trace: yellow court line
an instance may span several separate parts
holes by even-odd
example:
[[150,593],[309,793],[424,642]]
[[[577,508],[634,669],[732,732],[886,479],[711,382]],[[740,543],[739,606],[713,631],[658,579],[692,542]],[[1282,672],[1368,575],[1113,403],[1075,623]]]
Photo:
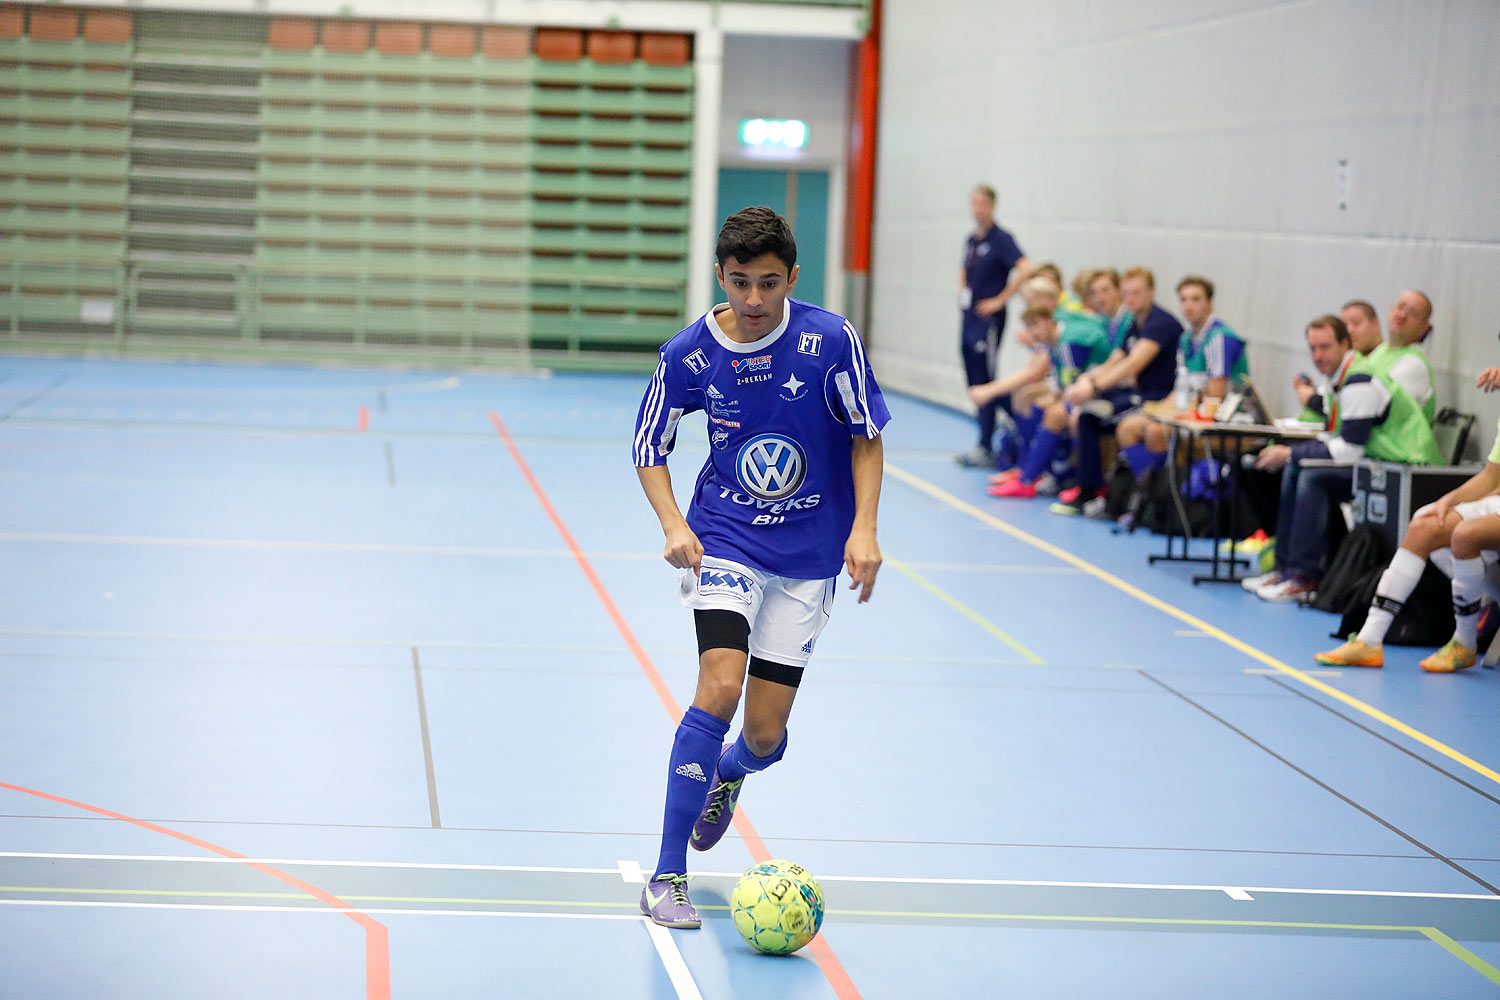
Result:
[[901,561],[885,554],[884,562],[902,571],[920,585],[968,618],[1001,640],[1033,664],[1044,664],[1044,660],[974,610],[963,604]]
[[1203,632],[1236,650],[1296,680],[1417,741],[1480,775],[1500,785],[1500,773],[1390,715],[1320,680],[1306,672],[1292,667],[1201,619],[1131,584],[1062,548],[1019,529],[899,467],[886,463],[885,470],[898,480],[988,525],[1076,567],[1127,594]]

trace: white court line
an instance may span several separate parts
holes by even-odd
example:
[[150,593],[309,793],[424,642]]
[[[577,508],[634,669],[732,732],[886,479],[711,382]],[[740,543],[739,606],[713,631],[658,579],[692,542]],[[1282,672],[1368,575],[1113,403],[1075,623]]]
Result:
[[[573,552],[563,549],[517,548],[511,547],[303,541],[85,534],[69,533],[0,532],[0,541],[84,544],[100,544],[291,551],[335,552],[553,558],[574,559]],[[584,553],[590,559],[660,560],[660,552],[592,552]]]
[[645,872],[637,861],[627,859],[618,861],[618,870],[623,881],[628,884],[644,884],[646,880]]
[[[99,544],[290,551],[377,553],[574,559],[571,550],[490,546],[308,541],[304,540],[252,539],[31,532],[0,532],[0,541],[75,544]],[[1071,566],[1039,566],[1015,564],[956,563],[942,562],[907,562],[912,568],[985,573],[1055,575],[1081,575],[1082,571]],[[645,561],[661,560],[659,552],[588,551],[583,553],[589,559]]]
[[214,856],[182,856],[25,852],[0,852],[0,858],[6,857],[51,860],[85,860],[192,863],[209,864],[258,864],[274,866],[289,865],[320,867],[381,868],[389,869],[487,871],[619,875],[621,871],[620,867],[598,868],[420,863],[377,861],[349,861],[314,859],[240,858]]
[[[1336,669],[1305,669],[1301,671],[1309,676],[1322,677],[1343,677],[1343,672]],[[1280,676],[1285,672],[1269,668],[1246,668],[1243,673],[1257,675],[1267,675]]]
[[[1444,893],[1388,890],[1339,889],[1107,882],[832,875],[818,874],[819,882],[840,882],[894,884],[996,886],[1059,888],[1103,888],[1197,892],[1220,892],[1240,900],[1250,898],[1248,894],[1262,893],[1440,899],[1484,900],[1500,904],[1500,896],[1488,894]],[[474,871],[493,871],[615,875],[624,878],[626,865],[639,863],[622,861],[609,868],[451,864],[378,861],[346,861],[321,859],[231,858],[217,857],[29,852],[0,852],[0,857],[51,860],[86,860],[236,864],[252,863],[279,866],[296,866]],[[743,873],[697,871],[692,874],[699,877],[739,879]]]
[[643,917],[645,927],[663,963],[679,1000],[702,1000],[702,995],[693,979],[669,930]]
[[288,906],[221,904],[152,903],[111,901],[0,899],[0,905],[186,910],[246,912],[325,914],[339,916],[354,914],[381,916],[404,915],[563,919],[651,922],[641,914],[610,914],[492,910],[461,910],[374,908],[332,908],[320,905]]
[[[48,398],[104,398],[108,399],[138,397],[154,400],[179,396],[209,396],[218,401],[232,395],[249,396],[348,396],[363,397],[383,391],[387,396],[451,391],[462,383],[456,375],[443,378],[391,384],[299,386],[177,386],[169,389],[155,388],[150,389],[90,387],[60,388],[48,394]],[[0,396],[19,395],[28,390],[17,387],[0,388]]]

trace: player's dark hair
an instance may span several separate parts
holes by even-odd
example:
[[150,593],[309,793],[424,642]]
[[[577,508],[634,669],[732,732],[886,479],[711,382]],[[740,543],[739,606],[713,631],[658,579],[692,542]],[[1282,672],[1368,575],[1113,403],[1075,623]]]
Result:
[[1345,323],[1340,317],[1330,314],[1326,314],[1317,317],[1309,322],[1307,329],[1318,328],[1330,329],[1334,334],[1337,343],[1347,345],[1351,343],[1351,336]]
[[1364,300],[1355,299],[1347,302],[1341,307],[1341,311],[1351,308],[1355,308],[1362,312],[1369,321],[1378,322],[1378,315],[1376,310],[1372,304]]
[[796,262],[797,253],[795,238],[785,219],[766,206],[756,206],[744,209],[728,218],[719,232],[716,245],[716,259],[721,268],[730,257],[744,264],[768,253],[774,255],[784,263],[789,275]]
[[1183,288],[1189,286],[1196,286],[1202,289],[1206,298],[1211,301],[1214,297],[1215,289],[1213,283],[1207,278],[1197,275],[1189,275],[1180,280],[1176,287],[1176,291],[1180,294]]

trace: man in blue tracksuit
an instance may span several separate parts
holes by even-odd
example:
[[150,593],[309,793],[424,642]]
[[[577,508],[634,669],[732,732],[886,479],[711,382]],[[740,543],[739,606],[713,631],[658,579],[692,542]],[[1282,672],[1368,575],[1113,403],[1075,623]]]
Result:
[[[994,218],[996,195],[992,187],[980,185],[971,192],[971,211],[976,227],[966,240],[963,262],[960,271],[961,355],[969,387],[993,381],[998,350],[1006,317],[1006,303],[1034,269],[1010,233],[996,225]],[[955,458],[960,464],[973,467],[992,466],[995,460],[992,450],[997,409],[1008,405],[1008,398],[1002,397],[978,408],[978,445]]]

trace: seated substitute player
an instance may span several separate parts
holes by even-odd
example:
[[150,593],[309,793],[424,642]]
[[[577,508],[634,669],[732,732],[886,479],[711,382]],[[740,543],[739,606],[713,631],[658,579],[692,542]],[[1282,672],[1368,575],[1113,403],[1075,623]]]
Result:
[[[637,418],[633,457],[644,491],[663,528],[667,563],[682,570],[679,599],[693,611],[700,655],[695,697],[676,730],[667,769],[666,799],[659,860],[639,904],[655,923],[679,929],[701,924],[687,892],[686,848],[709,849],[726,831],[744,778],[781,760],[787,748],[786,724],[804,669],[830,613],[839,567],[846,566],[861,603],[869,599],[881,561],[875,532],[883,463],[881,431],[890,417],[857,333],[844,317],[790,298],[798,277],[795,239],[785,220],[768,208],[753,207],[730,216],[718,235],[716,274],[729,302],[715,307],[664,345]],[[711,448],[695,484],[686,518],[676,503],[667,466],[681,416],[706,411]],[[740,734],[729,746],[723,742],[743,692],[746,705]]]
[[[1056,331],[1042,337],[1040,325],[1023,325],[1017,335],[1017,341],[1031,353],[1025,365],[1002,378],[970,387],[970,399],[980,408],[997,399],[1009,399],[1006,409],[1012,419],[1016,458],[1014,466],[988,476],[991,489],[1012,481],[1021,474],[1022,463],[1043,423],[1043,411],[1057,394],[1056,379],[1051,377],[1055,339],[1050,339]],[[1049,274],[1039,273],[1024,283],[1019,290],[1028,310],[1039,309],[1056,318],[1062,341],[1071,342],[1086,336],[1085,327],[1102,326],[1093,314],[1082,310],[1073,310],[1062,304],[1060,288]],[[1044,264],[1041,269],[1055,269],[1054,265]],[[1043,462],[1044,469],[1050,462],[1050,455]]]
[[[1476,663],[1481,599],[1486,568],[1495,562],[1500,544],[1500,426],[1485,467],[1463,484],[1413,515],[1400,547],[1382,575],[1363,628],[1339,648],[1315,656],[1317,662],[1332,666],[1383,667],[1383,641],[1394,619],[1417,586],[1429,558],[1451,578],[1456,634],[1439,650],[1419,663],[1428,672],[1448,673],[1467,668]],[[1500,368],[1490,368],[1480,374],[1475,385],[1488,392],[1500,389]]]
[[1078,450],[1078,491],[1052,507],[1056,513],[1104,512],[1101,438],[1114,418],[1146,401],[1160,400],[1172,391],[1178,344],[1184,330],[1174,316],[1154,302],[1155,287],[1153,272],[1140,266],[1127,270],[1121,278],[1122,302],[1132,315],[1106,363],[1080,376],[1064,393],[1064,400],[1075,408],[1072,427]]
[[[1039,425],[1014,475],[1000,474],[1005,478],[988,490],[992,496],[1012,498],[1031,498],[1037,495],[1037,482],[1050,467],[1060,447],[1069,445],[1068,430],[1070,414],[1059,398],[1061,391],[1075,380],[1080,373],[1101,364],[1111,353],[1104,327],[1092,314],[1072,313],[1061,308],[1037,305],[1029,307],[1022,318],[1030,338],[1041,347],[1025,370],[1016,374],[1047,386],[1046,392],[1033,401],[1031,420]],[[1013,390],[997,382],[970,388],[970,396],[978,404],[986,400],[986,394]]]
[[[1186,381],[1187,388],[1208,398],[1222,399],[1231,384],[1243,385],[1249,376],[1244,339],[1212,313],[1214,285],[1206,278],[1190,274],[1177,284],[1182,316],[1188,327],[1180,339],[1177,378]],[[1117,443],[1138,480],[1151,470],[1166,464],[1169,443],[1166,426],[1141,414],[1132,414],[1122,420],[1116,430]]]

